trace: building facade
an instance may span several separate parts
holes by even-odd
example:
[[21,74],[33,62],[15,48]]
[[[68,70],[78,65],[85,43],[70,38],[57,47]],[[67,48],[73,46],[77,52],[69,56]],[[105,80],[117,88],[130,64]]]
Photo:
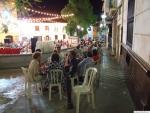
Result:
[[69,37],[68,36],[66,33],[65,26],[68,24],[66,23],[33,23],[22,21],[20,21],[19,24],[19,40],[22,40],[24,38],[30,39],[34,37],[41,37],[41,40],[44,41],[50,41],[61,40],[65,40]]
[[148,0],[105,0],[104,3],[105,6],[104,9],[108,17],[112,19],[112,53],[115,57],[122,65],[124,70],[128,73],[126,77],[127,77],[127,83],[130,93],[135,104],[137,110],[142,110],[143,108],[146,110],[150,109],[150,78],[149,80],[150,72],[150,28],[149,30],[150,22],[149,20],[150,16],[150,1]]

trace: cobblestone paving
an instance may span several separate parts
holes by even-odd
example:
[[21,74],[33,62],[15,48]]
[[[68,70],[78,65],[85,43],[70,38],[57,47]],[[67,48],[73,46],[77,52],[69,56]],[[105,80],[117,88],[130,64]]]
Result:
[[[97,89],[96,94],[96,109],[94,110],[90,107],[92,106],[87,103],[87,99],[83,96],[81,99],[80,108],[80,113],[133,113],[134,107],[132,101],[125,83],[125,74],[121,68],[119,64],[117,64],[115,60],[109,56],[108,52],[105,50],[103,54],[102,63],[100,69],[99,67],[100,75],[100,87]],[[22,90],[23,86],[21,85],[22,86],[18,85],[23,83],[23,79],[21,76],[17,76],[16,80],[18,84],[17,86],[15,85],[17,90],[16,95],[20,95],[16,102],[8,105],[3,113],[75,113],[75,109],[69,110],[66,109],[66,101],[65,96],[62,101],[59,101],[58,94],[56,93],[53,94],[53,97],[51,103],[48,99],[48,92],[45,92],[43,96],[36,94],[35,93],[32,100],[28,100],[24,95],[23,97]],[[15,86],[12,86],[13,84],[11,85],[12,89]],[[2,98],[6,101],[8,99]],[[5,94],[2,92],[0,92],[1,94]],[[0,84],[1,82],[2,78],[1,80],[0,78]],[[5,88],[0,88],[0,89],[4,89]],[[7,87],[9,86],[10,88],[9,84]],[[9,80],[11,79],[6,79]]]

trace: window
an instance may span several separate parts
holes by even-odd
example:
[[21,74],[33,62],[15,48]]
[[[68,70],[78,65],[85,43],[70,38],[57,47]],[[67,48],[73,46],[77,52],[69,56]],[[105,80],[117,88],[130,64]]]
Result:
[[56,25],[54,28],[54,32],[58,32],[58,27]]
[[49,31],[49,26],[45,26],[45,31]]
[[65,32],[65,27],[63,27],[62,32]]
[[63,36],[63,39],[67,38],[66,37],[65,33]]
[[35,31],[39,31],[39,26],[35,26]]
[[59,39],[58,38],[58,35],[55,35],[55,40]]
[[133,32],[134,20],[134,12],[135,0],[129,0],[128,3],[128,11],[127,24],[127,40],[126,44],[131,47],[132,47],[133,36]]

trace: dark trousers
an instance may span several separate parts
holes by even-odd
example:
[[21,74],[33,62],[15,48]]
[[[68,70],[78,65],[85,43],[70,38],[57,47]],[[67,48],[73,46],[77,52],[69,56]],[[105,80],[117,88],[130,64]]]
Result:
[[71,83],[70,77],[66,77],[66,83],[67,95],[67,102],[69,104],[67,105],[72,104],[72,97],[71,99],[72,95],[71,96],[72,92]]
[[68,73],[69,71],[69,67],[65,67],[64,71],[65,69],[64,75],[65,73],[65,84],[67,95],[67,102],[68,106],[71,105],[72,105],[72,97],[71,99],[72,95],[72,91],[71,84],[71,80]]

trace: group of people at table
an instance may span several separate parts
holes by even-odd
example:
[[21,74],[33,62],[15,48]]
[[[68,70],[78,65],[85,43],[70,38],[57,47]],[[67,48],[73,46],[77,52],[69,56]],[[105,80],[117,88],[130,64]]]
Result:
[[[100,48],[97,43],[83,44],[82,43],[75,48],[75,49],[68,51],[63,55],[61,52],[61,47],[57,47],[57,49],[53,51],[52,55],[47,59],[47,62],[43,63],[41,63],[41,59],[42,55],[40,51],[41,50],[37,50],[33,53],[32,58],[29,65],[28,70],[31,74],[33,80],[38,81],[42,80],[43,78],[43,76],[47,75],[50,70],[55,69],[59,69],[63,71],[64,75],[64,88],[66,92],[67,96],[67,99],[68,109],[72,109],[73,107],[71,96],[72,89],[71,86],[71,82],[70,78],[76,76],[78,76],[80,83],[82,83],[84,79],[84,73],[87,67],[87,65],[94,64],[96,64],[95,65],[100,63],[101,56],[100,52]],[[45,87],[47,87],[46,84]]]

